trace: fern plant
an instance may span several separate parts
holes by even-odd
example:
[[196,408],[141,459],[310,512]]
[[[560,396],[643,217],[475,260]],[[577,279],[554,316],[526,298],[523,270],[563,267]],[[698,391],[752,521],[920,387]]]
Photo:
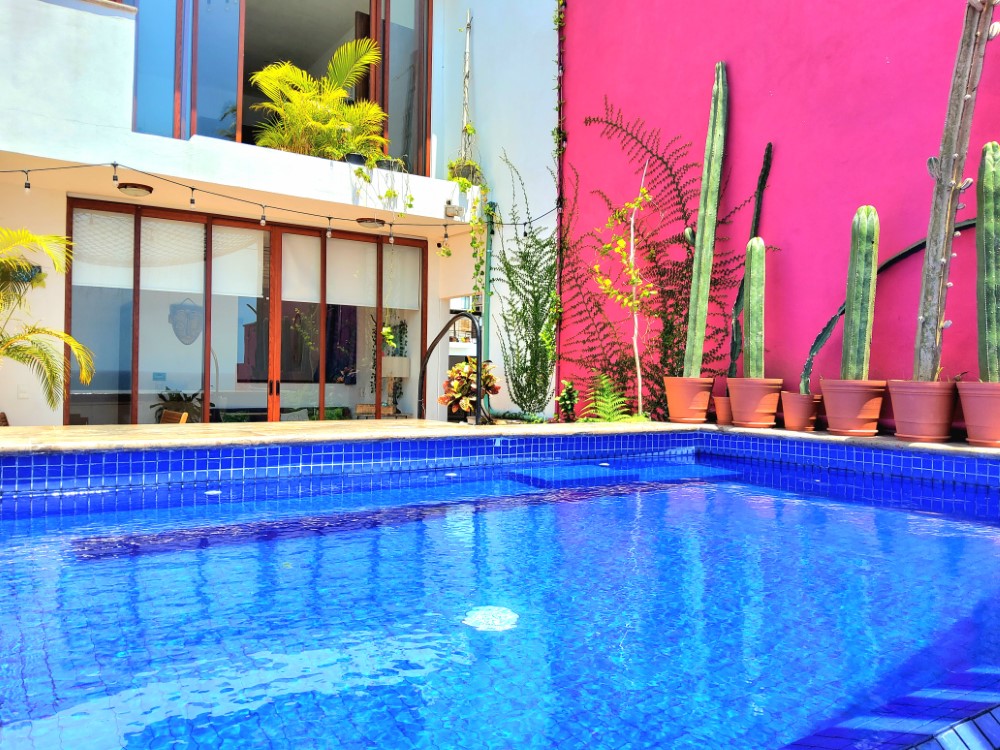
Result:
[[610,378],[605,373],[599,373],[595,377],[584,404],[583,415],[584,419],[592,419],[597,421],[618,422],[627,419],[630,415],[627,399],[615,386]]

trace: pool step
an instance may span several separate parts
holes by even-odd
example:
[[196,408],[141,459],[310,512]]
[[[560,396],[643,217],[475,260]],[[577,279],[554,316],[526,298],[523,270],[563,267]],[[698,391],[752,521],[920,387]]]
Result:
[[508,477],[513,480],[536,488],[549,489],[629,484],[640,480],[639,471],[626,471],[612,468],[608,465],[584,465],[546,466],[508,471]]
[[785,746],[782,750],[801,750],[823,748],[830,750],[857,748],[867,750],[1000,750],[1000,667],[988,666],[952,674],[937,685],[916,691],[865,714],[853,717]]

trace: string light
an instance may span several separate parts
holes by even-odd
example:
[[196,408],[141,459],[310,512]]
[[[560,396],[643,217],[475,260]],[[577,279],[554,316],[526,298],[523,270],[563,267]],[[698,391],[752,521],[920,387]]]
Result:
[[331,239],[333,235],[332,230],[332,217],[327,216],[328,226],[326,232],[326,238]]
[[262,212],[260,220],[260,226],[266,226],[266,205],[261,204],[261,208]]
[[390,224],[390,226],[388,238],[388,243],[392,246],[395,242],[394,233],[392,224]]
[[[120,181],[118,171],[120,167],[190,192],[189,205],[196,206],[195,191],[222,199],[246,205],[256,205],[261,207],[262,225],[266,225],[266,205],[244,198],[216,191],[200,188],[156,174],[115,162],[101,162],[29,169],[0,169],[0,174],[22,174],[26,177],[24,185],[26,194],[30,191],[30,172],[64,171],[78,169],[93,169],[111,166],[113,170],[112,181],[116,188]],[[355,223],[354,219],[344,217],[328,216],[297,209],[271,205],[270,209],[315,219],[327,219],[328,231],[332,237],[332,221]],[[422,220],[412,222],[399,222],[400,227],[428,227]],[[534,218],[540,219],[557,212],[559,205]],[[513,222],[505,226],[516,227],[529,226],[529,222]],[[450,224],[443,224],[445,242],[449,239],[448,232]],[[464,227],[464,222],[454,225]]]

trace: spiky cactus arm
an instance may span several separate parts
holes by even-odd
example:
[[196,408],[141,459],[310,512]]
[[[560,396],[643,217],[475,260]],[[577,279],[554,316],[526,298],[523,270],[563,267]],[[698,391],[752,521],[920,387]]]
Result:
[[718,214],[719,201],[728,109],[728,87],[725,64],[719,61],[716,66],[712,104],[710,113],[695,239],[691,293],[689,302],[687,338],[684,365],[684,377],[700,377],[703,357]]
[[744,282],[745,296],[743,337],[744,359],[744,376],[751,378],[764,378],[764,333],[765,273],[765,243],[760,237],[754,237],[747,245]]
[[930,217],[927,248],[924,260],[914,359],[914,380],[933,381],[939,377],[944,318],[956,215],[961,192],[971,186],[971,180],[963,180],[977,90],[982,72],[986,45],[991,36],[991,24],[997,0],[967,0],[964,25],[950,91],[948,108],[939,157],[929,159],[928,168],[935,182]]
[[997,266],[1000,262],[1000,177],[1000,144],[992,142],[983,147],[977,190],[977,290],[979,361],[979,378],[986,382],[1000,382],[1000,271]]
[[852,225],[852,242],[849,268],[842,351],[841,378],[847,380],[864,380],[868,378],[878,260],[879,222],[877,212],[873,206],[862,206],[856,213]]

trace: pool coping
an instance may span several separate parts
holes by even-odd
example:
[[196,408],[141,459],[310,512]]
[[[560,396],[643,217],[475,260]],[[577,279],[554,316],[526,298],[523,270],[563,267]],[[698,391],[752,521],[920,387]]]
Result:
[[359,425],[358,421],[333,421],[238,424],[224,423],[173,425],[145,425],[10,427],[0,429],[0,455],[189,448],[195,449],[237,446],[283,445],[309,443],[358,442],[416,439],[514,437],[559,437],[564,436],[690,432],[747,435],[813,443],[853,446],[946,455],[1000,459],[1000,449],[982,448],[962,443],[915,443],[884,435],[868,438],[836,436],[825,432],[797,432],[776,428],[764,429],[740,428],[707,424],[574,422],[570,423],[473,425],[417,420],[372,420]]

